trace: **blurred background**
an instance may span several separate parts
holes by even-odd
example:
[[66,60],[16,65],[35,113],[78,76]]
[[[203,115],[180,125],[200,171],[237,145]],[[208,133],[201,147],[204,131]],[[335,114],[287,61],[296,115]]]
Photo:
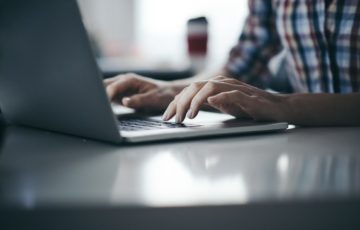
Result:
[[190,19],[203,16],[208,20],[208,46],[203,69],[220,69],[225,62],[230,49],[236,42],[240,34],[247,12],[247,1],[231,0],[212,0],[210,4],[209,0],[184,0],[180,1],[162,0],[78,0],[86,26],[91,37],[101,67],[106,71],[110,72],[143,70],[152,71],[182,71],[191,68],[191,61],[187,47],[187,23]]

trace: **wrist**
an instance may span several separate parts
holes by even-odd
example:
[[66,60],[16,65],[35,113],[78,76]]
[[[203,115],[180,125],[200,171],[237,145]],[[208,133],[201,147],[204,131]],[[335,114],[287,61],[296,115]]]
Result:
[[280,94],[281,100],[278,118],[277,120],[280,121],[291,123],[293,122],[294,118],[294,104],[293,95],[281,95]]
[[307,110],[307,106],[309,102],[304,102],[303,99],[303,95],[301,94],[288,94],[290,95],[285,95],[285,99],[284,106],[285,107],[284,112],[285,121],[292,124],[297,124],[303,120],[303,118],[310,112]]

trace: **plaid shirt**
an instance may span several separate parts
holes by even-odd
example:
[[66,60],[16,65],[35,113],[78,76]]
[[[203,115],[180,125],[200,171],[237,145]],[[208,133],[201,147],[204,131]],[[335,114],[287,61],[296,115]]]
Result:
[[277,54],[283,52],[286,72],[295,91],[317,93],[323,92],[332,93],[342,93],[359,92],[360,86],[360,0],[249,0],[249,14],[243,31],[236,46],[232,50],[225,70],[244,81],[262,87],[271,75],[268,66],[269,61]]

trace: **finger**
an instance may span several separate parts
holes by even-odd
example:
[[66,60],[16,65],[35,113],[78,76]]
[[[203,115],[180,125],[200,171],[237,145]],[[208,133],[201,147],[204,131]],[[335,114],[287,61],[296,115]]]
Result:
[[190,107],[188,114],[188,118],[192,119],[196,117],[202,105],[207,102],[208,97],[212,96],[225,91],[229,91],[233,90],[235,86],[230,84],[219,82],[213,81],[209,81],[194,97],[191,102]]
[[259,114],[259,108],[261,111],[261,107],[259,105],[258,107],[248,106],[249,107],[244,107],[243,109],[253,120],[258,121],[263,121],[265,120],[261,118]]
[[[251,96],[248,105],[243,108],[246,113],[253,119],[257,121],[276,121],[276,115],[274,115],[274,109],[273,105],[269,105],[264,98],[256,96]],[[276,109],[275,107],[275,111],[277,111]]]
[[118,80],[119,76],[115,77],[109,78],[103,80],[104,85],[107,86],[111,84],[117,80]]
[[245,106],[240,103],[239,102],[239,96],[243,98],[240,100],[246,101],[248,100],[247,95],[241,94],[241,92],[239,92],[235,90],[236,91],[224,92],[208,98],[208,103],[215,108],[224,113],[225,113],[229,114],[238,118],[250,118],[250,115],[246,112],[245,107]]
[[173,101],[169,104],[162,117],[163,120],[166,121],[170,120],[176,113],[176,104],[178,96],[176,97],[175,97]]
[[209,102],[213,103],[214,104],[220,104],[222,99],[230,102],[233,106],[238,106],[250,117],[255,120],[259,121],[272,120],[268,118],[269,112],[269,111],[264,110],[264,105],[262,102],[262,97],[256,96],[250,96],[240,91],[236,90],[237,91],[229,92],[226,98],[225,99],[220,97],[214,96],[216,97],[209,98]]
[[208,98],[209,103],[214,104],[220,104],[224,103],[233,104],[234,106],[238,105],[244,108],[248,107],[252,102],[253,100],[253,96],[250,96],[238,90],[231,90],[233,91],[224,92]]
[[138,94],[128,97],[124,97],[122,100],[122,104],[127,107],[137,110],[145,108],[149,109],[156,108],[157,108],[157,105],[156,100],[153,100],[153,92],[147,92],[149,93]]
[[125,77],[123,78],[119,78],[115,81],[111,83],[106,87],[106,91],[109,98],[112,100],[116,95],[123,94],[126,92],[135,90],[135,92],[138,88],[138,80],[135,78],[129,78]]
[[251,116],[246,112],[245,111],[241,106],[235,106],[229,103],[222,103],[216,104],[214,103],[210,105],[212,106],[212,107],[223,113],[231,115],[237,118],[251,118]]
[[207,81],[200,81],[192,84],[188,87],[183,90],[181,94],[180,94],[176,104],[176,121],[177,123],[181,123],[185,118],[187,111],[188,113],[189,108],[194,96],[207,84]]

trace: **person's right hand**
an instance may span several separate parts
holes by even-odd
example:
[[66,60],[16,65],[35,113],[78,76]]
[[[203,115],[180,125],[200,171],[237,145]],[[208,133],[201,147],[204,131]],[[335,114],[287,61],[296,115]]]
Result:
[[185,85],[176,84],[172,83],[148,78],[131,73],[129,74],[120,75],[104,80],[105,85],[107,94],[110,100],[117,103],[121,104],[127,107],[132,108],[139,111],[150,112],[161,112],[165,110],[169,104],[174,98],[185,86]]

